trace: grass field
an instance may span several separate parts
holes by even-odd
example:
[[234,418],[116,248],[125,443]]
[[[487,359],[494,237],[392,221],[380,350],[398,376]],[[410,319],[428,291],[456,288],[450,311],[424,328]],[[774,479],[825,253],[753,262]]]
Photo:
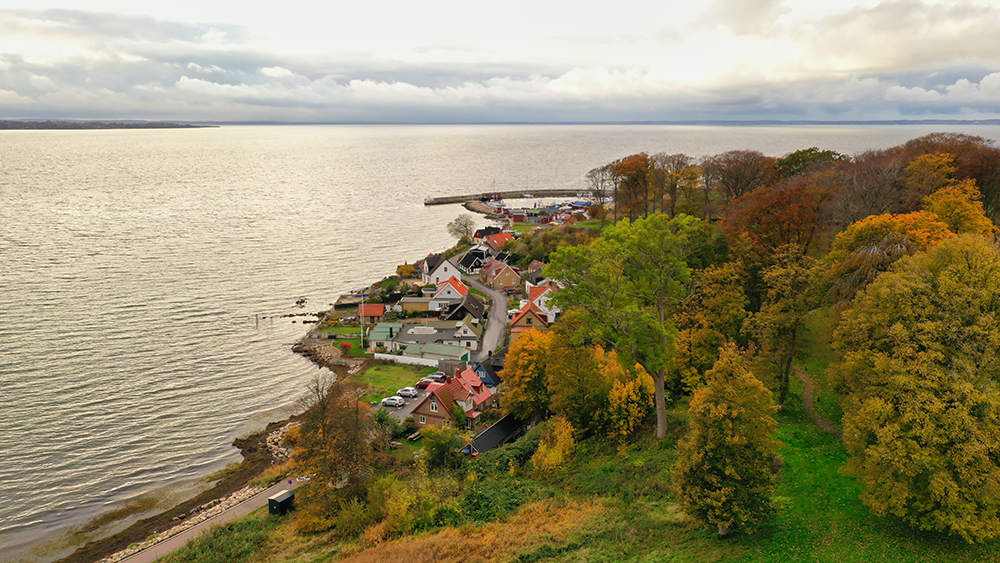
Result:
[[405,387],[412,386],[422,378],[436,370],[430,367],[401,364],[387,364],[383,365],[373,365],[359,375],[358,380],[363,383],[367,383],[371,387],[371,391],[363,398],[364,401],[376,403],[385,397],[394,395],[398,389]]
[[362,327],[342,326],[329,326],[327,327],[322,327],[318,329],[321,332],[350,335],[362,333]]

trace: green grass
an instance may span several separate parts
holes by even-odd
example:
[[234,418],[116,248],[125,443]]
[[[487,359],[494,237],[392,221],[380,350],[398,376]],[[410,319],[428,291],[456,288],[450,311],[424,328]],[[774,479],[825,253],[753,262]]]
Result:
[[279,517],[269,515],[259,510],[250,515],[212,528],[180,549],[161,558],[165,563],[240,563],[253,560],[262,550],[269,537],[279,522]]
[[398,389],[405,387],[412,386],[425,376],[434,372],[434,368],[423,366],[418,366],[402,364],[387,364],[383,365],[373,365],[358,375],[358,380],[371,386],[371,391],[362,399],[367,402],[378,401],[387,396],[394,395]]
[[487,296],[482,292],[474,288],[470,287],[469,292],[483,299],[483,300],[488,302],[490,300],[488,296]]
[[337,334],[362,334],[362,327],[344,326],[328,326],[317,329],[322,332]]
[[537,224],[527,223],[515,223],[509,228],[519,234],[522,234],[526,232],[530,232],[535,230],[535,228],[541,226]]
[[843,414],[839,401],[839,397],[835,394],[829,381],[828,368],[837,361],[837,353],[829,346],[835,319],[832,308],[812,310],[806,317],[806,330],[803,334],[800,344],[797,365],[807,373],[816,382],[816,407],[819,414],[839,426]]

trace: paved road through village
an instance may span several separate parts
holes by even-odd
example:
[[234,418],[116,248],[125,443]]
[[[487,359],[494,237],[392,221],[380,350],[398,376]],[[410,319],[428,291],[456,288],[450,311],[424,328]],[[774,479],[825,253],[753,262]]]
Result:
[[499,346],[504,336],[507,322],[507,298],[503,293],[488,287],[474,278],[463,276],[463,282],[483,293],[490,297],[490,304],[489,319],[482,340],[482,345],[478,351],[471,356],[471,361],[480,361],[485,358]]

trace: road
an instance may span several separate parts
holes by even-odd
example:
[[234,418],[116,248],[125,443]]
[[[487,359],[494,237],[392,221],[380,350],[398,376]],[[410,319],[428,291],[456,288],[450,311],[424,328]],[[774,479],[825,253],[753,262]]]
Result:
[[484,359],[499,346],[504,336],[507,320],[507,298],[503,293],[488,287],[472,277],[463,276],[463,282],[490,297],[490,307],[488,321],[482,340],[480,349],[471,356],[471,361],[480,361]]
[[[189,541],[207,531],[214,525],[226,522],[235,518],[247,515],[251,512],[268,504],[268,498],[279,492],[290,488],[288,481],[282,481],[261,493],[185,531],[159,543],[145,550],[123,559],[121,563],[153,563],[163,556],[182,547]],[[293,478],[291,487],[293,490],[301,484]]]

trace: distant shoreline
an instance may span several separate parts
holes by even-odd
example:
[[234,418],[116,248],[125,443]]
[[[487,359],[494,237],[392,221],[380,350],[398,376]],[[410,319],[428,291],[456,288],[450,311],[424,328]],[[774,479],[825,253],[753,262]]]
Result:
[[22,121],[0,120],[0,130],[86,130],[109,129],[166,129],[219,127],[216,125],[201,125],[167,122],[114,122],[92,121]]

